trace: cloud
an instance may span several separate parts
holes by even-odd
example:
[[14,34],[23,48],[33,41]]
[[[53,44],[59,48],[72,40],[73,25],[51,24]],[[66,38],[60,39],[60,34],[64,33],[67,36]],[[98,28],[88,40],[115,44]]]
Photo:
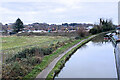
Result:
[[12,13],[14,11],[12,11],[7,8],[0,7],[0,12],[5,13]]
[[[10,0],[8,1],[4,0],[4,2],[2,2],[2,6],[0,6],[0,11],[3,13],[0,13],[1,17],[2,15],[2,20],[0,20],[4,23],[15,22],[15,21],[18,17],[22,19],[24,21],[22,22],[29,23],[38,22],[55,23],[72,22],[94,22],[98,21],[96,20],[102,17],[109,18],[113,18],[116,23],[117,21],[117,2],[93,2],[86,0],[85,1],[81,0],[47,0],[29,0],[27,3],[27,0]],[[104,1],[102,0],[95,0],[98,1]],[[117,1],[118,0],[113,0],[115,1]],[[111,1],[113,1],[112,0],[108,0]]]
[[56,9],[51,9],[50,12],[55,13],[62,13],[66,11],[66,8],[54,8]]
[[118,2],[120,0],[1,0],[1,2],[64,2],[62,3],[66,2],[64,3],[68,2],[66,3],[79,2]]

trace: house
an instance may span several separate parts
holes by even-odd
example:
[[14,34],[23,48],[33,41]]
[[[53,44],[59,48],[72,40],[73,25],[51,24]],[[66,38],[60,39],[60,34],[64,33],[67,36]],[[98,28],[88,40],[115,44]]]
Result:
[[89,26],[85,29],[88,31],[90,31],[90,29],[91,29],[95,26]]
[[42,30],[35,30],[31,32],[35,33],[46,33],[48,31]]

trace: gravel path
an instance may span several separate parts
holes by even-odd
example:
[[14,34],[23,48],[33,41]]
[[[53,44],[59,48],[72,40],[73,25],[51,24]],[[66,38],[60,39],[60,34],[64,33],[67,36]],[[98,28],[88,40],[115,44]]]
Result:
[[35,80],[37,80],[41,78],[47,78],[47,76],[55,66],[58,61],[66,54],[74,48],[86,40],[87,40],[96,36],[97,35],[94,35],[92,36],[87,39],[85,39],[81,41],[67,50],[63,53],[61,54],[50,63],[43,71],[38,74]]

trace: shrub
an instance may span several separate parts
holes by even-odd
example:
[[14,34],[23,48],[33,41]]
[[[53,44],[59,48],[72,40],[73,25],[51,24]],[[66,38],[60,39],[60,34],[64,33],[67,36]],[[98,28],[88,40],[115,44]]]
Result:
[[19,53],[13,56],[13,57],[6,60],[6,62],[16,61],[17,60],[18,62],[21,58],[25,58],[35,56],[35,55],[40,56],[48,55],[52,53],[54,51],[52,50],[56,50],[51,47],[45,48],[40,48],[34,47],[30,49],[24,49],[23,51],[19,52],[17,52]]
[[97,29],[95,28],[91,28],[93,29],[90,29],[89,33],[94,34],[98,33],[97,32]]
[[84,36],[88,35],[88,33],[85,29],[84,27],[80,27],[77,31],[78,36],[81,37],[86,37]]
[[80,39],[80,37],[78,36],[76,37],[74,38],[76,39]]
[[48,55],[52,53],[53,49],[51,48],[45,48],[47,49],[43,49],[44,53],[44,55]]
[[[28,72],[24,69],[26,68],[22,66],[21,65],[19,62],[15,62],[10,65],[6,65],[6,68],[3,68],[3,74],[2,72],[3,76],[2,76],[4,80],[10,79],[14,79],[12,80],[17,79],[20,78],[18,79],[22,78],[19,76],[23,76]],[[7,70],[6,71],[6,69],[7,69]]]
[[27,63],[33,66],[37,64],[40,64],[42,60],[42,58],[40,57],[34,57],[30,58],[31,57],[28,58],[26,63]]

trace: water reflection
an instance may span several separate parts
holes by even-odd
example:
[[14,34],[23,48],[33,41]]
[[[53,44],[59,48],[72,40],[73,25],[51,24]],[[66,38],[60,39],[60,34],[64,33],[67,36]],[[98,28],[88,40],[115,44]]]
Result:
[[111,42],[108,40],[109,41],[104,40],[104,39],[103,35],[99,35],[101,36],[98,36],[91,41],[87,43],[87,44],[83,46],[74,53],[76,54],[73,54],[69,60],[69,61],[66,62],[65,66],[60,72],[56,78],[117,78],[117,73],[116,66],[115,62],[114,49]]
[[[99,46],[100,46],[107,43],[111,42],[111,41],[108,37],[107,39],[103,36],[106,34],[101,34],[101,35],[96,37],[91,40],[91,41],[95,47],[96,45]],[[87,48],[89,46],[85,44],[85,45],[82,46],[81,49]]]
[[100,34],[102,35],[95,37],[96,38],[92,39],[92,42],[97,43],[103,43],[104,41],[104,34]]
[[95,45],[102,46],[104,44],[111,42],[110,39],[105,39],[104,35],[106,34],[101,34],[101,35],[96,37],[91,40],[93,43],[93,45],[97,46]]
[[80,47],[82,51],[83,48],[84,49],[88,47],[85,43],[84,45]]

